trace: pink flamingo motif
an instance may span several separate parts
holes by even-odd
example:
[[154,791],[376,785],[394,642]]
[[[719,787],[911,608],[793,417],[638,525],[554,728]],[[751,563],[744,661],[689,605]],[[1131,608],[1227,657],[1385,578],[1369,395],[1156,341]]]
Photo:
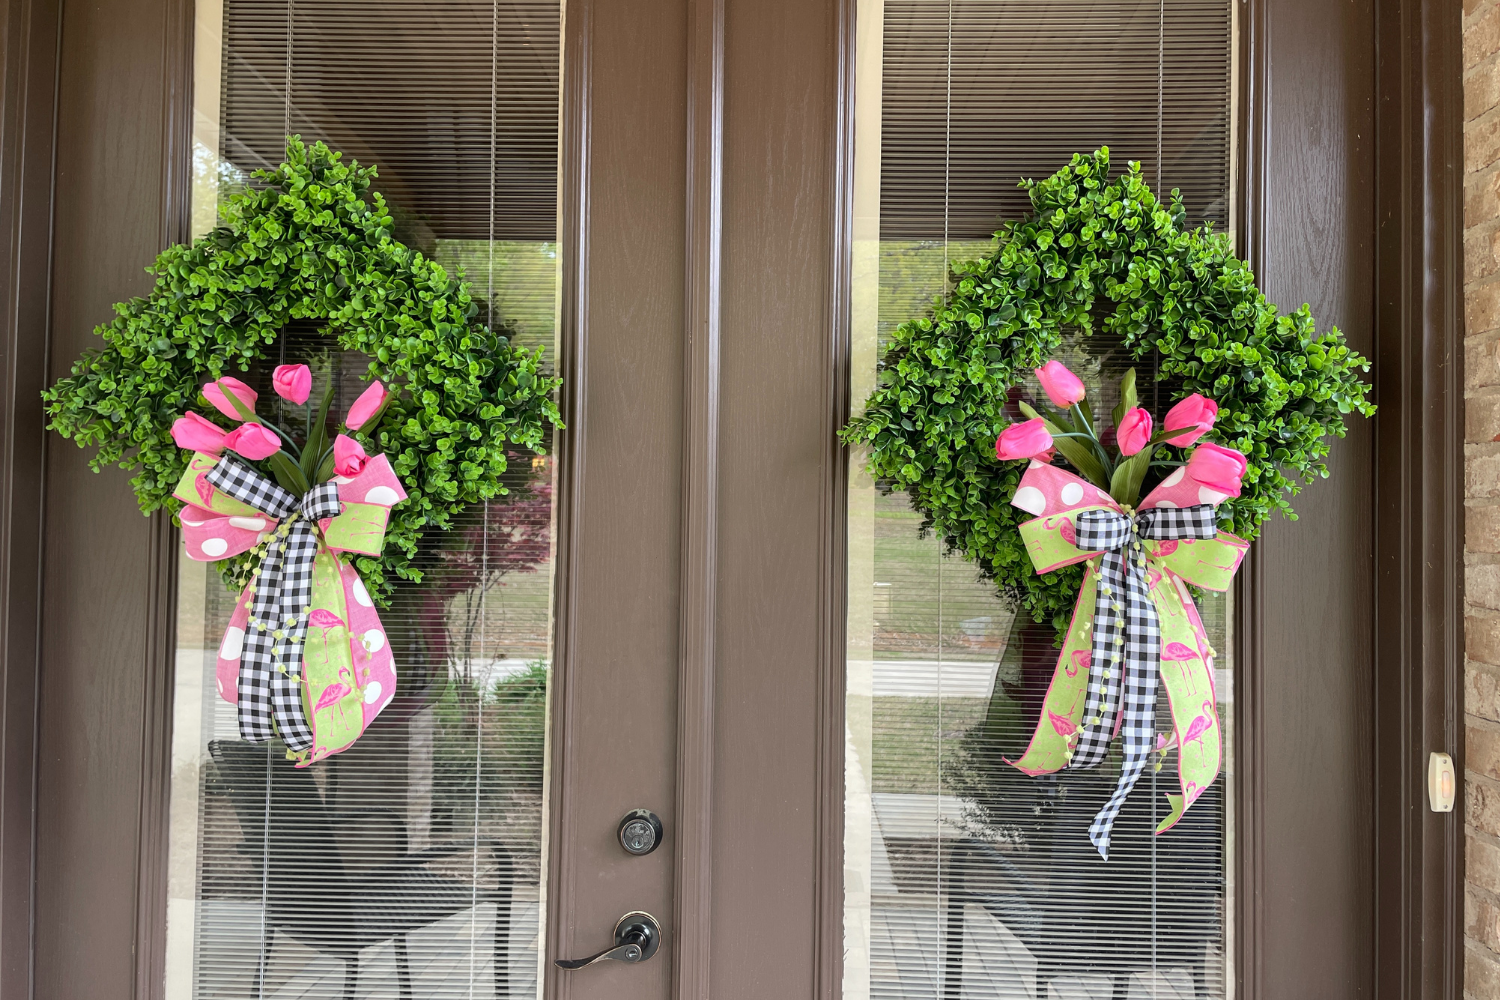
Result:
[[321,710],[339,703],[352,689],[347,685],[341,682],[336,682],[325,688],[316,705],[314,710]]
[[1175,540],[1164,540],[1157,543],[1156,554],[1157,558],[1164,558],[1173,554],[1177,549],[1179,545],[1179,541]]
[[1200,740],[1203,736],[1212,726],[1213,707],[1208,701],[1204,701],[1201,714],[1196,717],[1190,724],[1182,742],[1184,746],[1196,740]]
[[1196,659],[1200,656],[1197,651],[1179,642],[1174,641],[1167,644],[1160,657],[1165,661],[1180,661]]
[[1070,545],[1077,547],[1076,533],[1072,521],[1066,517],[1059,516],[1046,519],[1044,523],[1045,529],[1055,531]]
[[202,472],[194,480],[196,489],[200,497],[203,499],[205,507],[210,507],[214,491],[214,487],[209,482],[207,478],[207,472]]
[[1087,670],[1091,668],[1091,650],[1080,649],[1073,652],[1071,656],[1071,666],[1065,666],[1065,674],[1070,677],[1076,676],[1080,668]]
[[1070,719],[1060,716],[1048,710],[1047,715],[1055,731],[1060,735],[1066,738],[1074,734],[1078,730]]
[[342,627],[346,624],[341,618],[325,609],[320,608],[312,611],[309,615],[309,624],[323,629],[326,635],[326,630],[336,627]]

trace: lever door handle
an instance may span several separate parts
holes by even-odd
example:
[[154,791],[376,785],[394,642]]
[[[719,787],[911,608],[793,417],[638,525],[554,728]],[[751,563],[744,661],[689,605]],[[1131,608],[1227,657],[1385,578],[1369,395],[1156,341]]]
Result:
[[565,970],[578,970],[599,962],[614,960],[633,964],[649,960],[658,951],[661,941],[661,931],[658,921],[648,913],[641,911],[632,911],[621,917],[615,926],[613,946],[586,958],[572,960],[556,959],[554,965]]

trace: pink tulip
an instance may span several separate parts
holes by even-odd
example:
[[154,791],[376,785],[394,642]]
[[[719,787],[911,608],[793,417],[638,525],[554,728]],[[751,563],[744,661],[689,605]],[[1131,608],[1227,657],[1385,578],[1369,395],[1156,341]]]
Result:
[[273,388],[279,396],[297,405],[305,403],[311,391],[312,377],[309,367],[304,364],[299,365],[282,365],[275,368],[272,378]]
[[350,408],[346,421],[347,426],[353,430],[358,430],[367,423],[384,404],[389,394],[381,382],[377,380],[371,384]]
[[171,431],[174,442],[183,449],[213,455],[219,455],[224,449],[226,435],[225,431],[196,413],[188,412],[173,423]]
[[334,441],[334,471],[338,476],[351,477],[358,475],[364,468],[368,460],[367,454],[359,443],[346,435],[339,434]]
[[1188,447],[1214,426],[1218,411],[1217,402],[1195,393],[1180,401],[1167,412],[1163,425],[1165,430],[1186,432],[1166,439],[1166,443],[1179,447]]
[[999,436],[996,443],[996,457],[1003,461],[1032,458],[1041,455],[1053,447],[1053,436],[1046,430],[1043,419],[1039,417],[1030,420],[1010,425]]
[[1226,496],[1240,496],[1243,477],[1247,469],[1246,457],[1236,450],[1209,443],[1203,443],[1198,445],[1190,455],[1185,468],[1187,476],[1204,487]]
[[224,446],[251,460],[266,459],[281,449],[281,442],[278,435],[261,424],[252,422],[243,424],[227,435],[224,440]]
[[1035,374],[1048,397],[1055,406],[1065,410],[1082,400],[1085,396],[1085,387],[1081,380],[1057,360],[1049,360],[1040,368],[1034,370]]
[[1120,421],[1116,436],[1121,455],[1132,456],[1140,452],[1151,440],[1153,424],[1150,413],[1143,408],[1137,407],[1126,412]]
[[253,413],[258,396],[256,392],[243,382],[230,376],[223,376],[215,382],[206,383],[202,390],[203,394],[216,409],[235,420],[244,420],[242,414],[225,395],[225,389],[242,403],[246,409]]

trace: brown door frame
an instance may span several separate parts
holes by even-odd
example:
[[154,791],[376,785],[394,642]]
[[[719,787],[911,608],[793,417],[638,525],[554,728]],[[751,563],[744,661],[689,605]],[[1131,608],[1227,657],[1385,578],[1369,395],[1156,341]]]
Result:
[[[113,662],[133,664],[138,712],[121,721],[113,742],[133,748],[134,788],[107,801],[114,829],[134,831],[137,863],[109,884],[134,887],[129,922],[83,954],[38,907],[38,894],[59,891],[38,847],[38,795],[99,795],[74,743],[44,744],[44,736],[86,704],[46,700],[79,696],[63,682],[88,675],[85,665],[58,659],[57,630],[73,608],[49,584],[77,560],[92,527],[78,518],[45,517],[45,502],[81,478],[82,454],[43,434],[36,394],[89,336],[78,320],[60,319],[55,303],[93,285],[90,303],[139,291],[138,260],[104,275],[76,273],[77,233],[55,233],[55,201],[128,191],[138,200],[99,198],[88,237],[102,245],[139,245],[142,204],[156,205],[156,246],[181,238],[185,218],[192,24],[187,0],[106,0],[93,11],[64,9],[61,0],[8,0],[4,9],[4,88],[0,95],[0,225],[4,226],[0,367],[0,638],[5,653],[0,748],[0,993],[7,999],[44,995],[56,972],[35,967],[38,944],[49,962],[70,955],[90,997],[159,996],[171,679],[171,532],[130,512],[127,497],[101,516],[149,554],[144,585],[122,596],[114,619],[140,622]],[[1381,997],[1458,997],[1461,993],[1462,820],[1426,811],[1423,766],[1427,750],[1446,749],[1462,763],[1461,716],[1461,131],[1459,6],[1452,0],[1381,0],[1368,10],[1373,130],[1371,189],[1349,194],[1372,199],[1374,275],[1370,290],[1379,413],[1369,440],[1376,484],[1371,540],[1374,613],[1368,750],[1374,762],[1369,811],[1374,830],[1368,982]],[[1251,262],[1283,244],[1259,209],[1293,151],[1269,147],[1265,125],[1274,73],[1276,16],[1295,0],[1248,0],[1241,9],[1243,235]],[[1242,697],[1239,965],[1246,997],[1270,988],[1263,948],[1266,864],[1260,803],[1281,789],[1267,786],[1254,685]],[[821,747],[815,995],[832,1000],[839,985],[841,772],[841,676],[821,677]],[[831,0],[827,14],[836,51],[819,54],[838,126],[830,139],[826,200],[847,216],[853,17],[850,0]],[[826,417],[831,430],[844,411],[847,219],[840,216],[830,237]],[[693,0],[694,86],[720,82],[745,8],[728,0]],[[830,443],[826,458],[826,622],[841,619],[842,462]],[[131,86],[85,59],[90,46],[118,59],[127,39],[89,31],[123,15],[160,27],[160,54],[132,52]],[[1240,662],[1249,678],[1261,674],[1268,644],[1263,621],[1242,601]],[[107,136],[85,98],[114,91],[113,112],[151,126]],[[705,316],[702,294],[717,294],[710,269],[687,274],[686,316]],[[706,442],[682,479],[688,508],[708,513],[702,494]],[[692,134],[721,143],[723,106],[697,103]],[[702,686],[678,689],[683,711],[697,703],[700,743],[713,735]],[[82,787],[46,790],[37,780],[60,760]],[[709,225],[714,213],[701,185],[686,210],[697,225]],[[700,589],[693,606],[700,650],[713,593]],[[842,656],[841,632],[824,627],[825,665]],[[683,579],[701,573],[713,549],[699,548]],[[679,970],[680,996],[701,996],[689,970]],[[1244,586],[1247,598],[1267,585],[1251,564]],[[77,897],[43,902],[60,919]],[[701,670],[708,660],[683,658],[675,670]],[[686,530],[715,538],[701,518]],[[152,107],[128,103],[155,90]],[[588,111],[569,93],[570,115]]]

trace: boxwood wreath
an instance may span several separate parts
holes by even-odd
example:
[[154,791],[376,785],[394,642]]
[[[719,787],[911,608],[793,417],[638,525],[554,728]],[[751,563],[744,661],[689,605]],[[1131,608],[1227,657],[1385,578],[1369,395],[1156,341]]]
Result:
[[[561,426],[554,396],[561,380],[546,373],[541,350],[527,350],[477,320],[478,308],[465,281],[392,236],[393,219],[381,194],[369,190],[378,170],[349,161],[319,141],[308,146],[295,136],[288,138],[286,163],[254,174],[257,184],[229,199],[218,227],[190,245],[171,246],[147,269],[157,277],[149,295],[115,305],[116,319],[96,329],[104,344],[83,354],[67,376],[43,394],[51,429],[97,451],[90,461],[95,472],[111,464],[137,473],[131,482],[143,513],[165,507],[191,456],[174,443],[170,426],[200,399],[200,385],[262,361],[292,321],[313,321],[342,348],[370,358],[367,377],[383,381],[393,396],[379,418],[355,433],[363,447],[387,455],[409,498],[391,512],[383,556],[355,558],[355,565],[371,594],[384,606],[399,580],[420,581],[421,571],[413,562],[424,531],[447,528],[462,509],[503,494],[507,444],[542,453],[547,424]],[[248,552],[218,563],[227,584],[239,591],[254,573],[254,554]],[[210,405],[197,408],[227,425]]]
[[1002,226],[990,254],[951,265],[951,288],[936,300],[929,315],[900,324],[882,353],[878,382],[860,414],[842,431],[845,442],[868,445],[870,472],[884,491],[903,491],[948,546],[970,558],[1015,606],[1064,633],[1079,593],[1084,564],[1038,576],[1017,528],[1032,516],[1010,504],[1026,465],[996,459],[995,438],[1015,417],[1012,389],[1061,345],[1067,331],[1114,333],[1134,358],[1153,362],[1157,380],[1171,381],[1174,401],[1197,392],[1218,402],[1218,420],[1206,439],[1244,453],[1248,462],[1242,493],[1218,506],[1221,527],[1252,541],[1273,511],[1295,520],[1289,498],[1316,477],[1326,477],[1330,436],[1343,437],[1348,414],[1372,415],[1368,386],[1358,375],[1370,362],[1349,349],[1337,327],[1319,334],[1307,304],[1285,315],[1258,290],[1249,267],[1233,255],[1231,239],[1207,225],[1188,229],[1179,190],[1163,206],[1133,163],[1111,181],[1108,147],[1080,155],[1045,181],[1023,181],[1033,213]]

